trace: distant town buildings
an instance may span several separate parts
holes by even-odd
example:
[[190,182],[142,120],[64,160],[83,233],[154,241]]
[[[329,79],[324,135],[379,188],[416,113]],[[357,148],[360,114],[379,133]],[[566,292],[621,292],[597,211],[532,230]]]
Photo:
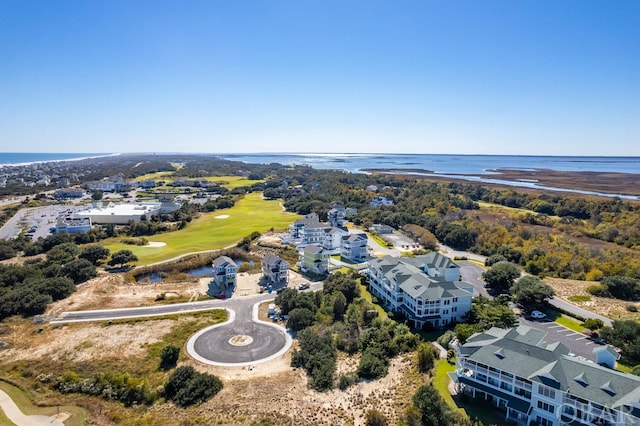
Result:
[[393,199],[389,198],[391,197],[387,197],[379,196],[381,197],[376,197],[371,200],[370,205],[373,208],[379,208],[385,206],[393,206],[394,204]]

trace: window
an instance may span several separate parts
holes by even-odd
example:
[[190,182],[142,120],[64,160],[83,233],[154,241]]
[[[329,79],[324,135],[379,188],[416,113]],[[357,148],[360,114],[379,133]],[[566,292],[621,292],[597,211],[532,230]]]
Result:
[[553,421],[542,417],[540,416],[536,416],[536,422],[541,426],[553,426]]
[[500,388],[508,391],[511,392],[513,388],[512,385],[506,382],[500,382]]
[[555,391],[552,389],[542,385],[538,385],[538,392],[539,394],[551,399],[555,399]]
[[456,297],[454,297],[453,300],[454,303],[458,302],[458,298]]
[[515,394],[519,396],[521,396],[527,399],[530,399],[531,397],[531,392],[527,390],[517,387],[515,389]]
[[555,410],[553,405],[547,403],[542,401],[538,401],[537,404],[538,408],[544,410],[553,414]]
[[498,387],[500,382],[496,379],[491,377],[488,378],[488,383],[494,386]]
[[452,307],[451,311],[453,312],[457,312],[457,307],[453,306],[455,307]]

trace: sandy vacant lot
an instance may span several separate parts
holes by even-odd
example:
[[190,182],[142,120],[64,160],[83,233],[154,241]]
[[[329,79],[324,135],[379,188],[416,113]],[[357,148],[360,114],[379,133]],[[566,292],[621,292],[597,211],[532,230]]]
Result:
[[[586,281],[570,280],[554,278],[545,278],[545,282],[553,288],[557,296],[575,305],[592,312],[614,319],[622,319],[637,318],[638,314],[633,314],[625,309],[629,305],[633,305],[633,302],[626,302],[616,299],[596,297],[588,293],[586,290],[589,286],[600,284],[594,281]],[[588,297],[589,301],[580,302],[571,300],[572,296],[579,296]]]
[[[157,404],[149,409],[151,413],[166,419],[167,424],[177,424],[193,416],[220,424],[250,424],[269,419],[275,424],[289,424],[293,421],[302,424],[333,425],[363,425],[366,410],[374,407],[384,412],[393,423],[408,404],[413,393],[424,377],[416,373],[410,357],[399,357],[392,362],[387,376],[379,381],[358,383],[344,391],[336,390],[322,394],[308,389],[305,372],[290,368],[290,352],[275,360],[246,367],[226,368],[202,365],[189,359],[185,363],[219,376],[225,384],[223,391],[209,402],[187,410],[177,410],[171,404]],[[10,332],[1,337],[11,345],[3,353],[3,362],[35,360],[47,360],[99,364],[102,359],[145,357],[148,344],[160,341],[162,335],[176,325],[175,319],[145,321],[133,324],[114,324],[107,327],[99,323],[51,324],[34,325],[30,320],[12,323]],[[195,299],[206,293],[209,279],[205,278],[165,284],[133,284],[125,282],[122,275],[105,273],[83,285],[69,298],[53,304],[47,314],[52,315],[65,311],[151,305],[161,292],[168,297],[189,297]],[[239,274],[237,294],[257,294],[259,274]],[[339,361],[338,374],[355,372],[359,359],[343,357]],[[290,285],[294,286],[306,280],[296,274],[292,274]],[[36,332],[40,326],[45,328],[43,333]],[[189,321],[187,316],[177,321]]]

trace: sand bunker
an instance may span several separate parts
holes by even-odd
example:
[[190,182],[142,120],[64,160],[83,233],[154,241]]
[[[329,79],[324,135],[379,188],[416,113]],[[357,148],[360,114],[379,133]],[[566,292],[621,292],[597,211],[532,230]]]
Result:
[[219,215],[214,217],[216,219],[225,219],[229,218],[229,215]]
[[166,243],[164,242],[154,242],[152,241],[147,244],[147,247],[162,247],[166,246]]

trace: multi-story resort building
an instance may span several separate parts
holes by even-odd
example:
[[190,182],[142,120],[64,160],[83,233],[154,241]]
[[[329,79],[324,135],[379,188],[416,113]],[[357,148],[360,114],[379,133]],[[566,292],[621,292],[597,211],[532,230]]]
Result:
[[599,425],[606,426],[640,425],[640,377],[613,370],[618,355],[610,346],[599,346],[593,351],[598,356],[595,363],[571,355],[568,349],[559,342],[542,348],[541,342],[546,332],[521,325],[509,330],[495,328],[472,336],[458,350],[456,372],[449,374],[458,392],[490,402],[505,413],[506,419],[520,425],[558,426],[562,425],[583,426]]
[[464,315],[470,310],[473,293],[473,288],[471,284],[461,281],[460,271],[459,267],[447,257],[435,252],[426,255],[411,257],[395,258],[388,255],[382,258],[369,260],[368,278],[371,293],[378,298],[387,309],[404,314],[407,318],[414,322],[415,328],[421,328],[427,324],[433,327],[441,327],[455,322],[462,321]]

